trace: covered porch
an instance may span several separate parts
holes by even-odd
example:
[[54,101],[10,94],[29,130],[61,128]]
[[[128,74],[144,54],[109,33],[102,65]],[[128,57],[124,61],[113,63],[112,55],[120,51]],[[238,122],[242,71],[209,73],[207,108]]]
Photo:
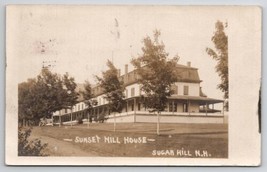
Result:
[[[195,96],[173,96],[169,97],[169,102],[167,106],[168,110],[168,112],[181,112],[191,114],[201,113],[201,114],[205,113],[206,115],[209,113],[219,113],[223,114],[224,112],[224,101],[222,100],[205,97]],[[214,108],[214,104],[219,104],[217,103],[222,103],[222,109],[220,110]],[[210,107],[211,105],[211,109]]]

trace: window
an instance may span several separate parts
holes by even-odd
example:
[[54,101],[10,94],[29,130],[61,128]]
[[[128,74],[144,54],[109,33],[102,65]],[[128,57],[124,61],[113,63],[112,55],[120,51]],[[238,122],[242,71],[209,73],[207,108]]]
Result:
[[80,105],[78,105],[78,112],[80,109]]
[[176,95],[178,94],[178,86],[174,84],[171,86],[172,93]]
[[84,108],[84,104],[82,104],[82,111]]
[[189,91],[189,86],[184,86],[184,95],[188,95]]
[[131,88],[131,97],[134,97],[135,95],[135,88]]
[[67,109],[65,109],[65,113],[67,113]]

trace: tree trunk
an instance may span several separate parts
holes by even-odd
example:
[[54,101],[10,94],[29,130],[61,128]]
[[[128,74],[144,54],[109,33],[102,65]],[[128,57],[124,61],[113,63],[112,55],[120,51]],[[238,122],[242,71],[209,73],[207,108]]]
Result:
[[72,127],[72,106],[71,108],[71,129]]
[[59,112],[59,127],[61,127],[61,109]]
[[116,122],[115,111],[114,114],[114,133],[116,130]]
[[160,112],[157,112],[157,135],[160,135]]
[[87,127],[89,128],[89,122],[90,124],[89,115],[89,110],[87,113],[88,119],[88,123]]

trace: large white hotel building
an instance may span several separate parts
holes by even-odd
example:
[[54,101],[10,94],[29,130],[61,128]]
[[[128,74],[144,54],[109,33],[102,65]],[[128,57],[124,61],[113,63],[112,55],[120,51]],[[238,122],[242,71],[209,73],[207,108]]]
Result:
[[[138,76],[135,70],[128,72],[128,65],[125,65],[125,70],[122,76],[119,69],[119,78],[124,81],[125,91],[125,104],[121,113],[115,114],[110,114],[108,107],[108,102],[105,98],[105,91],[99,86],[93,87],[94,98],[98,103],[90,110],[88,110],[81,96],[78,103],[73,108],[71,113],[71,109],[63,109],[54,113],[53,118],[54,124],[59,124],[59,123],[67,125],[72,123],[73,124],[77,123],[78,119],[82,119],[84,123],[91,122],[113,122],[115,117],[117,122],[157,122],[157,117],[155,113],[150,113],[142,101],[140,96],[144,94],[141,90],[141,86],[138,82]],[[200,80],[197,68],[191,67],[191,63],[189,62],[185,65],[177,64],[177,70],[180,76],[178,81],[172,85],[173,94],[168,98],[168,102],[165,110],[161,114],[160,119],[162,123],[224,123],[224,114],[223,109],[219,110],[214,110],[214,104],[219,103],[224,103],[224,101],[207,97],[202,91],[200,85],[203,80]],[[78,86],[79,91],[83,91],[83,87],[79,83]]]

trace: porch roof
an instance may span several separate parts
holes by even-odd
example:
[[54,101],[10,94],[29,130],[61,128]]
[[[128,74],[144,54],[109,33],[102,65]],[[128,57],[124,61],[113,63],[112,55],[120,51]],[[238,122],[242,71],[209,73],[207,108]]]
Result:
[[186,100],[192,101],[196,101],[201,105],[205,105],[206,103],[211,104],[222,103],[223,101],[224,100],[210,98],[206,97],[196,96],[189,96],[179,95],[175,95],[177,96],[172,96],[168,98],[171,99]]

